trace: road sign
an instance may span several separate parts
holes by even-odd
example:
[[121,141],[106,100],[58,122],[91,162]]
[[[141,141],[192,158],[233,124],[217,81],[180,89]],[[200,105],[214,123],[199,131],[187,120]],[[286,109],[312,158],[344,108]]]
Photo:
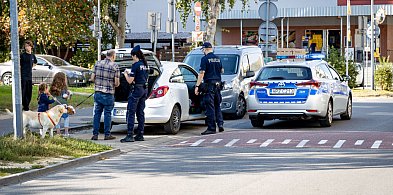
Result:
[[376,15],[375,20],[378,24],[382,24],[384,21],[386,17],[386,12],[384,8],[380,8],[377,12]]
[[272,41],[277,38],[277,35],[278,31],[277,27],[273,22],[269,22],[269,26],[268,31],[267,33],[266,30],[267,22],[263,22],[259,27],[258,33],[261,41],[266,42],[266,34],[268,34],[268,42]]
[[160,30],[161,28],[161,13],[159,12],[148,12],[148,29],[151,30]]
[[[258,12],[261,19],[265,21],[272,21],[276,18],[278,13],[278,9],[276,5],[274,3],[270,2],[269,1],[269,5],[267,2],[263,2],[260,7]],[[268,14],[267,16],[267,11],[269,8]]]
[[203,42],[203,39],[204,33],[202,32],[193,31],[192,34],[192,41],[195,42]]
[[[374,37],[378,37],[380,34],[380,28],[378,26],[374,26]],[[370,40],[372,37],[372,31],[371,26],[367,28],[367,36]]]

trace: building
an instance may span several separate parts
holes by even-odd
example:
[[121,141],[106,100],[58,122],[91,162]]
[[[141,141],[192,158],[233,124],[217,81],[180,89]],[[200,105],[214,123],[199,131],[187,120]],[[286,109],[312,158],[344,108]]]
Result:
[[[341,48],[345,47],[346,39],[347,35],[346,30],[346,17],[347,13],[346,0],[279,0],[275,3],[278,9],[277,16],[272,22],[276,25],[278,30],[276,39],[271,42],[276,44],[276,47],[290,47],[311,49],[311,47],[317,52],[328,52],[330,47]],[[258,33],[259,26],[263,23],[258,13],[258,10],[263,1],[250,1],[249,7],[242,11],[242,6],[239,0],[233,9],[228,9],[221,13],[217,26],[216,45],[258,45],[260,41]],[[127,41],[131,47],[131,42],[136,37],[136,33],[149,33],[147,26],[147,11],[154,11],[162,13],[162,19],[161,32],[165,32],[165,23],[167,16],[167,0],[128,0],[127,21],[131,29],[131,33],[127,34]],[[350,46],[355,53],[356,57],[364,51],[366,40],[364,31],[362,27],[370,20],[370,0],[351,0],[351,8],[350,27],[351,31],[350,42]],[[377,51],[383,56],[393,56],[393,24],[393,0],[375,0],[374,12],[381,8],[385,8],[387,17],[384,22],[379,25],[380,35],[376,42]],[[191,36],[191,32],[194,28],[194,23],[191,15],[188,19],[185,29],[179,22],[179,32],[184,32],[178,38],[177,44],[182,43]],[[159,37],[159,45],[164,46],[170,45],[167,40],[160,43]],[[180,21],[179,16],[177,12],[177,21]],[[165,33],[161,33],[163,37],[167,37]],[[145,42],[146,46],[148,47],[149,43]],[[144,35],[145,39],[149,36]],[[203,22],[202,26],[207,24]]]

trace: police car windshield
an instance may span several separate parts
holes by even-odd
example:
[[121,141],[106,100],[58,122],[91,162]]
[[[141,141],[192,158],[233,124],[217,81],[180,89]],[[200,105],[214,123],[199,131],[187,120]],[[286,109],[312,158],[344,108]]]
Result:
[[[239,60],[239,56],[235,54],[215,54],[220,58],[223,68],[224,68],[224,72],[223,75],[232,75],[237,73],[237,67]],[[184,62],[185,63],[191,66],[197,71],[199,72],[201,59],[204,55],[199,54],[195,54],[187,56]]]
[[306,67],[286,66],[282,67],[266,67],[262,69],[261,73],[257,79],[258,80],[307,80],[311,80],[312,77],[310,68]]

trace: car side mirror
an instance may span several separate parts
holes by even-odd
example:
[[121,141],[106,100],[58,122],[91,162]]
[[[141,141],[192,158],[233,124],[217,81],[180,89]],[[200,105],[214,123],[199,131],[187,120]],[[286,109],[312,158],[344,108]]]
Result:
[[250,78],[255,76],[255,72],[253,71],[247,71],[245,77],[246,78]]
[[342,76],[343,80],[344,81],[348,81],[352,78],[348,75],[344,75]]

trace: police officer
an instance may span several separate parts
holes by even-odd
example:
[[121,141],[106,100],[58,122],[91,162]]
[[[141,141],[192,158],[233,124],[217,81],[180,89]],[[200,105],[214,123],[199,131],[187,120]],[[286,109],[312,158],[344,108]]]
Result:
[[[195,89],[195,94],[198,95],[202,91],[203,96],[203,100],[205,104],[206,108],[206,114],[208,127],[207,130],[201,133],[203,135],[212,134],[216,134],[216,123],[219,129],[219,133],[224,131],[223,124],[223,118],[220,106],[222,100],[221,93],[221,73],[224,71],[220,60],[213,52],[212,46],[209,42],[205,42],[202,46],[202,50],[205,55],[201,60],[200,68],[197,83]],[[201,84],[203,78],[203,88]]]
[[[123,73],[128,83],[131,84],[131,90],[128,98],[127,115],[127,136],[119,141],[123,142],[122,143],[126,142],[145,141],[143,136],[144,132],[144,125],[145,119],[144,114],[145,102],[147,98],[148,88],[147,90],[148,74],[148,67],[146,59],[141,50],[139,45],[138,45],[132,49],[131,54],[132,58],[135,63],[132,66],[131,71],[127,70]],[[135,115],[136,114],[138,123],[137,132],[137,136],[133,137],[134,124],[135,120]]]

